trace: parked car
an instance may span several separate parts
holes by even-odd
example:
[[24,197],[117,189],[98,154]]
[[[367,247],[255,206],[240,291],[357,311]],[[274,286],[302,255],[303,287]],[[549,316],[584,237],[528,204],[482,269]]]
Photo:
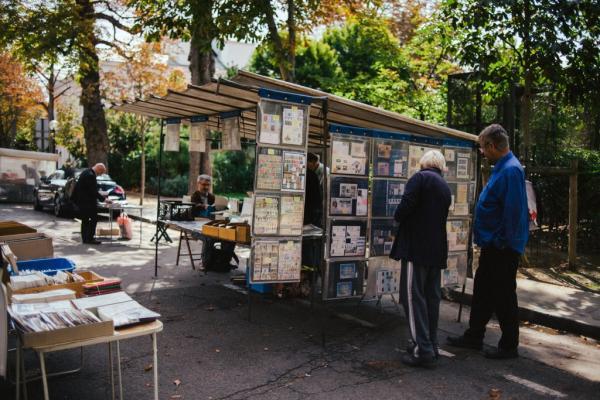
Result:
[[[76,182],[83,169],[76,169],[72,177],[65,177],[65,170],[58,170],[46,177],[42,178],[40,183],[34,190],[34,209],[40,211],[46,208],[51,208],[57,217],[62,217],[72,215],[74,208],[70,197]],[[106,173],[97,177],[99,193],[114,201],[126,201],[126,196],[125,191]]]

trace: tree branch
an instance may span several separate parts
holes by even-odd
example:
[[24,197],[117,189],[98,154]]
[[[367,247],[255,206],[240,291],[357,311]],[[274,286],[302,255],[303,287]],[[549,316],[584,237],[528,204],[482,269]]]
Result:
[[133,34],[135,33],[133,29],[131,27],[127,26],[119,21],[118,19],[113,16],[100,12],[96,13],[92,16],[99,20],[103,20],[111,23],[114,28],[117,28],[123,31],[128,33]]

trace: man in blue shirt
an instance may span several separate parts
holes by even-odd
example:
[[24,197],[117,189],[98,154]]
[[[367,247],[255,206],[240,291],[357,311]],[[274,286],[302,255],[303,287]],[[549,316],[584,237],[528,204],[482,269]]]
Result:
[[518,342],[519,334],[518,305],[516,293],[516,274],[520,257],[524,252],[528,237],[528,212],[524,171],[519,161],[509,149],[507,133],[501,125],[493,124],[484,129],[480,134],[478,139],[481,152],[494,166],[488,182],[481,193],[476,207],[474,223],[474,241],[481,249],[478,268],[475,277],[469,327],[462,336],[448,338],[448,344],[456,347],[481,349],[486,326],[494,312],[498,318],[502,334],[496,350],[485,352],[487,358],[497,359],[518,358]]

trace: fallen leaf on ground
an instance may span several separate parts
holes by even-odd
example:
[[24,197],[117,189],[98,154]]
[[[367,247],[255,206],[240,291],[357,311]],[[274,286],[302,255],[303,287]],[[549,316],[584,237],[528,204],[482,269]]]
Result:
[[181,383],[180,379],[175,379],[173,382],[177,387],[180,386]]
[[220,349],[215,349],[215,352],[219,353],[220,351]]
[[266,347],[265,346],[264,351],[268,351],[269,349],[270,348]]
[[144,371],[147,372],[153,369],[153,364],[151,363],[149,364],[144,367]]
[[175,395],[171,395],[170,399],[181,399],[182,397],[182,395],[177,394]]
[[208,305],[204,307],[204,310],[209,311],[214,311],[215,309],[216,308],[212,305]]
[[494,388],[490,389],[488,394],[489,394],[490,399],[500,399],[502,393],[500,389],[499,389]]

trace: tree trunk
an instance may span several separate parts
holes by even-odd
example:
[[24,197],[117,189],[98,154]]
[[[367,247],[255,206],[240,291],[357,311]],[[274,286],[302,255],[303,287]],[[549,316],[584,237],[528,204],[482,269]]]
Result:
[[79,49],[79,69],[81,92],[80,103],[83,109],[82,123],[86,145],[88,165],[92,166],[96,163],[104,163],[108,168],[108,158],[109,142],[107,132],[107,125],[103,105],[101,100],[100,85],[99,61],[95,45],[97,41],[95,29],[94,7],[90,0],[77,0],[81,23],[78,29],[84,30],[80,34],[86,39]]
[[[195,36],[191,39],[189,58],[190,64],[191,80],[193,85],[202,85],[211,82],[215,72],[215,62],[210,44],[211,40],[207,39],[201,43]],[[205,153],[191,152],[189,154],[188,185],[188,194],[192,194],[196,189],[197,176],[201,173],[211,175],[212,171],[210,160],[210,146],[211,142],[207,139],[206,145],[206,149]],[[202,50],[207,48],[209,50]]]
[[270,38],[271,38],[276,59],[279,65],[280,72],[282,80],[288,81],[292,78],[290,74],[290,69],[286,55],[286,51],[278,31],[277,25],[275,21],[275,12],[269,0],[263,0],[263,8]]
[[532,57],[530,38],[529,36],[531,24],[531,14],[532,12],[529,1],[525,1],[523,5],[524,16],[523,17],[524,21],[523,54],[524,84],[524,91],[521,100],[521,126],[522,144],[521,153],[522,161],[528,162],[530,157],[531,144],[530,127],[530,118],[532,106],[532,90],[533,84]]
[[294,82],[295,80],[296,42],[296,23],[295,16],[296,12],[295,5],[295,0],[288,0],[288,18],[287,22],[288,28],[288,71],[289,75],[287,81]]

